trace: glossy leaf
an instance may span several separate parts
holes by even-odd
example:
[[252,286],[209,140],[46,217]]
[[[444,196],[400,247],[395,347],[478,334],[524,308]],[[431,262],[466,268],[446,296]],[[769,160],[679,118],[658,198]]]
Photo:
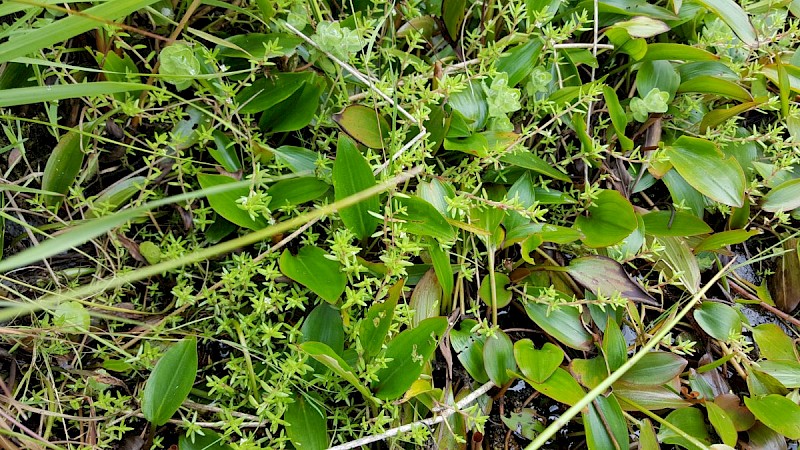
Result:
[[759,421],[765,425],[790,439],[795,440],[800,439],[800,407],[793,401],[785,397],[778,395],[773,394],[755,398],[745,397],[744,400],[745,404]]
[[[683,44],[673,43],[651,43],[647,45],[647,50],[641,61],[664,60],[699,61],[714,61],[719,59],[719,57],[703,49]],[[678,70],[681,70],[679,65]]]
[[675,168],[687,182],[700,192],[712,199],[728,206],[741,207],[743,203],[745,180],[743,170],[736,160],[730,157],[725,160],[715,144],[707,140],[685,136],[681,136],[667,150],[667,154]]
[[87,218],[94,218],[100,216],[99,208],[104,212],[113,212],[125,205],[130,198],[144,189],[147,183],[146,177],[142,176],[136,176],[124,179],[110,186],[105,190],[92,202],[93,208],[89,210],[85,214]]
[[62,195],[47,195],[43,197],[45,205],[57,209],[69,189],[75,182],[84,160],[84,151],[83,146],[88,143],[88,139],[84,138],[78,130],[71,130],[63,135],[48,157],[41,183],[43,190],[53,192]]
[[790,211],[800,207],[800,179],[792,179],[781,184],[770,190],[762,199],[762,209],[769,212]]
[[386,298],[381,302],[376,301],[369,308],[366,316],[361,322],[358,335],[360,342],[366,356],[370,358],[378,353],[381,349],[388,332],[393,319],[395,308],[402,293],[405,280],[401,280],[389,288]]
[[682,82],[678,88],[677,93],[698,93],[715,95],[738,100],[743,102],[752,101],[752,97],[748,91],[739,85],[731,81],[711,76],[697,76],[689,80]]
[[613,318],[609,318],[607,322],[602,342],[602,348],[609,370],[614,371],[623,365],[627,360],[627,345],[620,329],[616,322]]
[[164,425],[175,413],[187,397],[194,383],[198,366],[197,343],[194,337],[183,339],[174,345],[159,359],[145,384],[142,397],[142,412],[146,419],[156,426]]
[[402,226],[408,233],[423,236],[429,236],[444,242],[455,240],[455,231],[442,214],[430,203],[417,196],[411,196],[409,197],[397,197],[396,200],[401,209],[394,215],[394,219],[402,221]]
[[740,333],[742,325],[741,320],[738,314],[732,307],[718,302],[710,301],[704,301],[701,306],[694,311],[693,316],[703,330],[715,339],[722,341],[727,341],[730,337]]
[[577,350],[588,351],[591,347],[592,337],[583,326],[581,320],[579,311],[575,307],[565,306],[555,309],[548,314],[548,305],[531,302],[525,303],[525,309],[529,317],[541,328],[551,336],[566,345]]
[[573,279],[596,295],[611,296],[618,292],[622,297],[639,302],[654,305],[659,304],[635,282],[631,279],[620,264],[610,258],[595,255],[577,258],[573,259],[567,267],[567,271]]
[[287,249],[282,253],[279,262],[280,269],[283,274],[306,287],[323,299],[330,303],[336,303],[344,291],[347,281],[346,275],[342,272],[340,262],[325,258],[326,252],[318,247],[304,246],[298,252],[297,256],[293,256]]
[[569,365],[569,371],[580,384],[590,389],[593,389],[606,379],[609,374],[608,368],[604,359],[601,355],[596,357],[587,359],[573,358]]
[[[268,225],[267,221],[261,215],[253,219],[248,212],[241,208],[237,202],[240,198],[249,196],[250,191],[249,187],[240,187],[240,188],[229,190],[225,192],[207,196],[210,205],[215,212],[229,221],[239,226],[255,230],[262,229]],[[217,186],[236,183],[236,180],[226,175],[217,175],[200,173],[197,176],[198,181],[202,188],[206,189]]]
[[639,450],[659,450],[660,448],[655,431],[649,419],[644,419],[640,422],[639,433]]
[[[654,5],[642,0],[603,0],[598,2],[599,12],[617,14],[627,16],[643,16],[661,20],[674,20],[678,18],[670,11],[664,8]],[[586,5],[587,9],[591,10],[592,2],[584,2],[580,5]]]
[[[466,119],[469,129],[473,131],[477,131],[483,128],[486,123],[488,115],[488,105],[485,92],[481,83],[476,80],[471,80],[464,89],[458,92],[451,94],[448,103],[453,109],[457,111]],[[447,0],[445,4],[461,1],[463,3],[464,0]]]
[[[328,346],[338,355],[342,355],[344,348],[344,330],[341,314],[337,309],[326,303],[322,303],[313,309],[310,314],[306,317],[300,330],[302,334],[301,342],[307,342],[312,341],[324,343]],[[318,361],[313,361],[310,365],[315,373],[322,373],[323,366]]]
[[564,358],[564,353],[561,348],[547,341],[540,349],[536,349],[533,343],[530,339],[524,339],[514,343],[513,350],[515,359],[518,366],[523,375],[528,379],[537,383],[543,383],[550,377],[561,364]]
[[364,397],[370,399],[372,395],[368,388],[359,380],[354,371],[346,361],[327,345],[321,342],[316,342],[311,341],[300,344],[299,348],[317,361],[328,367],[332,371],[355,387]]
[[292,172],[296,173],[313,172],[316,167],[316,160],[321,157],[318,153],[301,147],[289,146],[282,146],[271,150],[274,155],[275,159],[286,165]]
[[214,143],[214,145],[208,149],[209,152],[216,162],[223,166],[224,169],[229,172],[236,172],[241,169],[241,164],[234,148],[234,144],[221,130],[215,130],[212,134]]
[[[376,183],[369,164],[364,157],[358,150],[352,140],[340,133],[337,146],[337,154],[332,173],[335,197],[337,201],[374,186]],[[377,197],[371,197],[353,206],[340,210],[339,214],[346,227],[360,239],[366,239],[375,231],[378,225],[378,219],[371,215],[370,211],[378,213],[381,209]]]
[[294,73],[278,73],[270,76],[256,79],[251,85],[244,88],[236,95],[235,100],[236,104],[240,105],[239,113],[248,114],[262,112],[286,100],[312,79],[313,75],[311,72],[296,72]]
[[504,163],[527,169],[558,180],[569,182],[570,180],[569,176],[552,166],[541,158],[530,151],[523,150],[503,155],[500,159]]
[[733,106],[727,106],[710,111],[704,116],[700,124],[700,129],[704,134],[708,128],[715,128],[729,119],[733,117],[758,107],[765,101],[760,99],[759,100],[748,102]]
[[680,79],[678,74],[674,67],[669,61],[661,60],[653,60],[642,63],[636,75],[637,91],[640,97],[644,98],[654,89],[658,89],[662,92],[668,92],[670,100],[674,97],[680,83]]
[[720,407],[730,417],[736,431],[745,431],[751,428],[755,422],[755,418],[751,412],[745,406],[741,405],[741,400],[737,395],[728,393],[719,395],[714,399],[714,403]]
[[752,236],[761,234],[761,229],[756,229],[749,231],[740,229],[738,230],[731,230],[718,233],[715,233],[702,241],[694,247],[694,252],[698,253],[702,251],[709,251],[721,249],[731,245],[738,244],[746,241]]
[[350,105],[340,113],[333,116],[334,121],[351,137],[358,142],[367,147],[379,149],[385,147],[389,137],[390,127],[385,118],[377,113],[374,109],[363,105]]
[[373,385],[376,397],[386,400],[392,400],[400,397],[419,377],[422,372],[424,365],[432,356],[440,337],[447,327],[447,319],[442,317],[436,317],[424,320],[416,327],[403,331],[388,343],[385,355],[386,359],[391,359],[387,366],[378,371],[376,375],[377,380]]
[[525,379],[532,388],[541,393],[561,403],[573,405],[582,399],[585,394],[584,390],[570,374],[565,370],[561,368],[557,368],[547,380],[541,383],[534,382],[533,380]]
[[624,135],[628,124],[628,119],[626,115],[625,110],[621,105],[619,99],[615,90],[609,86],[605,85],[603,87],[604,98],[615,131],[623,150],[629,151],[633,149],[633,141]]
[[629,399],[641,407],[654,411],[666,409],[671,409],[682,408],[692,405],[671,389],[660,385],[638,385],[617,381],[613,386],[613,391],[617,397],[623,409],[627,411],[638,410],[625,401]]
[[477,321],[470,319],[466,319],[461,322],[458,328],[453,328],[450,332],[450,336],[451,344],[456,353],[457,357],[468,373],[474,380],[480,383],[484,383],[490,380],[486,372],[483,354],[486,336],[482,334],[475,333],[471,330],[478,325]]
[[513,378],[507,373],[517,371],[517,367],[514,355],[514,346],[508,336],[503,331],[498,331],[492,336],[488,336],[484,344],[483,355],[486,373],[491,381],[497,386],[503,386]]
[[588,209],[588,216],[581,216],[576,219],[575,224],[576,228],[582,232],[584,236],[583,243],[590,247],[596,248],[609,246],[618,243],[637,229],[638,222],[632,206],[619,192],[611,190],[602,190]]
[[660,385],[665,384],[681,374],[687,365],[687,361],[683,358],[671,352],[654,351],[647,353],[620,378],[620,381],[633,385]]
[[316,199],[320,197],[330,189],[330,185],[317,178],[311,177],[300,177],[280,181],[269,187],[268,194],[271,196],[270,207],[275,209],[285,206],[296,206]]
[[701,219],[691,214],[678,211],[654,211],[642,216],[645,227],[646,234],[658,236],[690,236],[711,233],[712,229]]
[[776,361],[768,360],[759,362],[758,371],[769,375],[781,383],[785,387],[791,389],[800,388],[800,363],[796,360],[786,360]]
[[296,448],[314,450],[323,450],[329,447],[329,438],[327,430],[327,421],[324,407],[315,396],[309,396],[296,394],[292,396],[293,402],[287,406],[284,419],[287,424],[286,433],[292,443]]
[[615,396],[612,394],[607,397],[601,394],[590,404],[588,413],[583,413],[583,419],[587,446],[589,450],[601,450],[617,448],[624,449],[629,448],[629,436],[626,419]]
[[[507,275],[500,273],[495,273],[495,291],[497,303],[494,307],[499,308],[503,308],[509,304],[512,298],[512,292],[507,288],[511,281]],[[490,276],[486,275],[481,282],[478,293],[480,298],[488,305],[492,306],[492,286]]]
[[[698,409],[694,408],[684,408],[672,412],[667,416],[665,420],[694,438],[707,445],[711,442],[705,424],[702,412]],[[666,426],[662,425],[659,431],[658,436],[661,442],[667,444],[679,445],[690,450],[702,450],[683,437],[677,434]]]
[[738,434],[732,419],[727,413],[727,412],[713,402],[706,402],[705,404],[709,420],[717,433],[725,444],[729,446],[735,446],[738,438]]
[[429,239],[427,248],[433,264],[437,279],[442,288],[443,298],[442,307],[447,308],[450,304],[454,288],[454,276],[455,276],[448,251],[442,249],[436,240]]
[[496,64],[496,69],[501,72],[508,73],[508,87],[514,87],[527,76],[528,76],[535,66],[544,43],[539,39],[534,38],[525,43],[508,50],[507,54],[499,59]]
[[[676,67],[678,71],[682,82],[684,82],[700,76],[708,76],[731,81],[735,81],[739,80],[739,76],[724,63],[714,60],[707,61],[697,61],[681,64]],[[693,49],[700,50],[693,47],[687,47]],[[710,52],[707,54],[713,56]],[[712,57],[711,59],[716,59],[716,57]],[[655,45],[663,45],[661,44],[652,44]]]
[[787,450],[788,448],[785,437],[782,435],[774,431],[760,422],[756,422],[756,424],[751,428],[747,430],[749,438],[748,446],[755,449],[776,450]]
[[309,81],[304,84],[288,98],[263,112],[259,120],[259,128],[266,133],[288,132],[302,129],[313,120],[320,103],[322,94],[326,87],[326,84],[323,77],[314,74]]
[[753,328],[752,332],[754,340],[758,347],[759,353],[761,357],[771,360],[782,360],[797,361],[797,356],[795,352],[796,347],[792,339],[777,325],[773,323],[766,323]]
[[442,300],[442,290],[435,274],[434,269],[429,269],[418,282],[413,291],[409,303],[409,307],[415,311],[411,324],[412,328],[416,326],[423,320],[440,315],[441,304]]
[[742,8],[739,4],[732,0],[698,0],[698,2],[707,8],[716,15],[731,28],[738,37],[747,45],[754,47],[758,45],[758,36],[755,29],[751,23],[747,13]]
[[303,42],[302,39],[294,35],[285,33],[249,33],[232,36],[223,41],[229,45],[219,45],[218,57],[223,58],[242,58],[260,62],[266,59],[277,56],[286,56],[292,54],[297,46]]

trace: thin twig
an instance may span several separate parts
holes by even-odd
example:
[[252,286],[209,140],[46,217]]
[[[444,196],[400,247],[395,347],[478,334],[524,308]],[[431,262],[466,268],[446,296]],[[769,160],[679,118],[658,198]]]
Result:
[[419,426],[431,426],[443,422],[449,417],[473,402],[483,395],[495,386],[493,382],[487,382],[455,405],[455,407],[445,406],[440,411],[435,411],[437,415],[433,417],[391,429],[383,433],[354,440],[347,443],[331,447],[327,450],[347,450],[363,446],[373,442],[381,441],[404,432],[408,432]]

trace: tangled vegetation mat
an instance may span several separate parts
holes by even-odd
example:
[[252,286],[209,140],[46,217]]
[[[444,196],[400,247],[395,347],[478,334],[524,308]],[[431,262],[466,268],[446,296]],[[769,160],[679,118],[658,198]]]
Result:
[[788,449],[800,439],[800,362],[798,350],[800,175],[800,71],[799,0],[396,0],[6,0],[0,7],[0,447],[7,449],[321,449],[328,448],[541,449]]

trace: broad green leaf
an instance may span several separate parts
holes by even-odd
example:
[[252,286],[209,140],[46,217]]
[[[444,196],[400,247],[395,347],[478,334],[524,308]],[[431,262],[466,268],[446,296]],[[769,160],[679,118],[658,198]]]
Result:
[[754,47],[758,46],[758,36],[747,14],[735,0],[696,0],[708,9],[726,23],[743,42],[749,46]]
[[782,71],[784,75],[778,72],[777,64],[772,64],[764,66],[761,72],[773,83],[777,86],[785,85],[785,78],[788,77],[789,89],[795,92],[800,92],[800,68],[793,64],[782,63]]
[[[251,217],[249,213],[240,207],[237,202],[240,198],[247,197],[250,192],[250,188],[244,186],[239,188],[208,196],[208,201],[213,210],[227,220],[239,226],[255,230],[259,230],[269,225],[263,216]],[[206,189],[217,186],[236,183],[236,180],[228,176],[224,175],[207,174],[199,173],[197,176],[198,181],[202,188]]]
[[796,238],[791,238],[783,241],[781,245],[782,249],[785,253],[779,256],[772,276],[769,280],[769,290],[776,306],[785,312],[790,313],[800,304],[800,265],[800,241]]
[[470,319],[465,319],[460,323],[458,328],[453,328],[450,332],[450,340],[457,357],[470,376],[476,381],[480,383],[484,383],[490,380],[486,372],[483,355],[486,336],[472,331],[478,325],[477,321]]
[[343,292],[347,283],[347,276],[341,269],[341,264],[337,261],[331,260],[325,257],[326,253],[321,248],[310,246],[303,246],[295,257],[287,249],[282,253],[279,262],[280,269],[283,274],[306,287],[323,299],[330,303],[336,303]]
[[518,366],[525,378],[537,383],[543,383],[556,371],[563,361],[564,357],[564,351],[559,347],[547,341],[540,349],[536,349],[533,343],[530,339],[524,339],[514,343],[513,350],[515,359]]
[[358,337],[365,354],[368,359],[376,355],[381,349],[388,332],[393,319],[395,308],[403,290],[404,280],[401,280],[389,288],[386,298],[381,302],[376,301],[369,308],[366,316],[361,322],[359,329]]
[[710,111],[704,116],[700,124],[700,129],[702,133],[705,133],[708,128],[714,128],[731,118],[745,112],[756,108],[765,102],[761,97],[755,101],[748,102],[733,106],[727,106]]
[[[337,146],[337,153],[332,172],[335,197],[337,201],[357,193],[368,188],[375,186],[376,182],[368,162],[358,150],[352,140],[344,134],[340,134]],[[377,197],[371,197],[356,205],[340,210],[339,214],[346,227],[360,239],[366,239],[375,231],[378,225],[378,219],[369,213],[371,211],[376,213],[382,211]]]
[[639,433],[639,450],[659,450],[660,448],[655,431],[649,419],[644,419],[640,422]]
[[[526,171],[523,175],[519,177],[509,189],[507,196],[509,200],[515,200],[522,208],[530,208],[535,204],[536,196],[535,184],[532,179],[531,173]],[[523,226],[531,223],[531,219],[515,211],[509,211],[503,221],[503,226],[510,231],[519,226]]]
[[691,214],[678,211],[654,211],[642,216],[645,227],[646,234],[658,236],[692,236],[710,233],[713,231],[703,220]]
[[605,34],[609,41],[615,48],[618,51],[628,55],[635,60],[639,60],[644,57],[647,51],[647,43],[645,39],[641,38],[632,38],[625,29],[609,27],[605,32]]
[[712,235],[702,241],[694,247],[694,252],[698,253],[702,251],[709,251],[721,249],[728,246],[741,243],[746,241],[752,236],[761,234],[761,229],[754,229],[750,231],[740,229],[738,230],[731,230],[712,234]]
[[752,398],[748,397],[744,397],[744,401],[746,405],[755,416],[759,420],[765,425],[790,439],[795,440],[800,439],[800,407],[793,401],[785,397],[778,395],[773,394],[760,397]]
[[315,341],[323,343],[329,346],[336,354],[341,355],[344,350],[344,331],[341,313],[334,307],[326,303],[321,303],[311,311],[311,313],[306,317],[300,330],[302,335],[301,342]]
[[[683,408],[672,412],[667,416],[665,420],[694,438],[707,445],[711,442],[708,434],[702,412],[698,409],[694,408]],[[663,424],[660,428],[658,435],[660,442],[667,444],[678,445],[689,450],[703,450],[698,447]]]
[[576,219],[575,224],[576,228],[582,232],[584,236],[583,242],[588,246],[594,248],[606,247],[618,243],[637,229],[638,222],[632,206],[619,192],[612,190],[601,190],[588,210],[588,216],[581,216]]
[[683,408],[692,405],[669,387],[658,385],[638,385],[617,381],[613,386],[613,392],[617,397],[623,409],[627,411],[638,410],[634,407],[625,401],[628,399],[640,406],[649,410],[658,411],[656,410]]
[[489,143],[485,135],[481,133],[478,133],[465,137],[458,138],[448,137],[444,140],[443,146],[445,150],[452,151],[458,151],[483,158],[488,156],[489,148]]
[[234,147],[234,143],[220,130],[215,130],[212,134],[214,141],[214,145],[208,148],[208,151],[217,163],[223,166],[223,168],[229,172],[236,172],[241,169],[241,163]]
[[544,304],[530,302],[525,303],[525,309],[529,317],[541,328],[547,333],[557,340],[568,346],[577,350],[588,351],[591,347],[592,337],[583,326],[578,309],[570,306],[563,306],[553,310],[548,315],[548,306]]
[[333,116],[333,120],[352,138],[366,147],[378,149],[386,147],[391,129],[385,118],[374,109],[363,105],[350,105],[340,113]]
[[508,372],[513,372],[517,370],[514,354],[514,346],[508,336],[503,331],[498,331],[492,336],[488,336],[484,344],[483,355],[486,373],[491,381],[497,386],[503,386],[513,378]]
[[74,183],[83,164],[84,158],[83,146],[87,144],[89,140],[83,137],[78,130],[71,130],[63,135],[49,156],[46,164],[41,184],[43,190],[56,193],[61,195],[45,195],[43,199],[46,206],[58,209],[69,189]]
[[705,406],[708,414],[709,420],[717,433],[725,444],[729,446],[735,446],[738,438],[738,434],[731,417],[719,406],[712,402],[705,402]]
[[762,423],[757,421],[756,424],[747,430],[749,438],[748,444],[751,448],[758,449],[781,450],[786,450],[787,448],[786,438],[781,434],[776,432]]
[[797,357],[795,351],[796,346],[791,338],[777,325],[773,323],[766,323],[753,328],[752,332],[755,342],[758,346],[759,353],[761,357],[771,360],[782,360],[797,361]]
[[436,178],[432,178],[429,182],[420,182],[417,187],[416,195],[434,206],[443,216],[448,217],[448,204],[447,199],[452,199],[455,195],[455,190],[451,184],[440,181]]
[[428,318],[439,316],[440,314],[442,299],[442,290],[435,274],[435,270],[431,267],[417,283],[413,291],[408,304],[415,312],[410,325],[412,328],[417,326],[422,321]]
[[595,255],[572,259],[566,270],[574,280],[596,295],[600,295],[609,297],[617,293],[623,297],[631,300],[652,305],[659,304],[635,282],[631,279],[619,263],[607,257]]
[[525,43],[508,50],[507,54],[499,59],[496,64],[497,71],[508,73],[508,86],[514,87],[527,76],[528,76],[535,66],[544,43],[538,38],[534,38]]
[[[499,308],[503,308],[509,304],[512,298],[512,293],[508,288],[510,281],[509,277],[507,275],[500,273],[495,273],[495,292],[497,303],[494,307]],[[492,305],[492,283],[489,275],[486,275],[482,280],[478,292],[480,299],[490,306]]]
[[662,92],[668,92],[670,101],[674,97],[680,84],[680,77],[671,62],[663,60],[644,61],[639,68],[636,77],[637,91],[641,98],[645,98],[652,90],[657,88]]
[[742,207],[745,185],[745,178],[742,168],[732,156],[725,160],[715,144],[707,140],[685,136],[681,136],[666,151],[674,167],[687,182],[700,192],[712,199],[726,205],[737,207]]
[[296,449],[323,450],[328,448],[330,441],[327,429],[327,420],[324,407],[316,395],[302,394],[293,394],[292,401],[286,408],[284,419],[287,424],[286,434]]
[[628,119],[626,115],[625,110],[620,103],[616,91],[612,88],[604,84],[603,89],[604,99],[615,131],[618,139],[624,151],[629,151],[633,149],[633,141],[624,135],[628,124]]
[[587,449],[592,450],[601,450],[617,448],[624,449],[629,448],[629,434],[625,417],[616,398],[612,393],[608,397],[600,395],[590,404],[588,413],[582,413],[586,437]]
[[321,158],[319,153],[301,147],[291,146],[287,145],[272,149],[270,153],[274,154],[275,159],[286,165],[293,173],[300,173],[309,172],[313,173],[316,167],[316,161]]
[[441,2],[442,14],[442,18],[445,25],[446,31],[449,35],[451,40],[457,40],[461,32],[461,24],[464,20],[466,4],[466,0],[444,0]]
[[81,15],[70,15],[62,19],[54,21],[45,26],[22,33],[15,34],[12,38],[0,45],[0,64],[36,52],[41,49],[49,49],[56,44],[86,32],[104,26],[103,21],[112,21],[126,16],[154,3],[158,0],[128,0],[120,1],[104,2],[83,10]]
[[564,182],[570,182],[569,176],[552,166],[541,158],[530,151],[526,150],[521,150],[514,153],[509,153],[504,155],[500,158],[501,162],[533,171]]
[[352,385],[367,399],[372,399],[372,395],[368,388],[359,380],[354,371],[335,351],[325,344],[320,342],[307,342],[300,344],[299,348],[317,361],[323,364]]
[[302,129],[313,120],[320,103],[322,94],[326,85],[323,77],[314,74],[311,78],[285,100],[269,108],[263,112],[259,120],[259,128],[266,133],[288,132]]
[[525,380],[535,390],[561,403],[573,405],[582,399],[585,394],[584,390],[570,374],[559,366],[546,381],[539,383],[533,381],[526,378]]
[[218,45],[219,50],[217,54],[221,58],[238,58],[249,59],[260,62],[266,59],[278,56],[283,56],[291,54],[297,46],[303,42],[301,38],[294,35],[283,33],[248,33],[228,37],[224,42],[230,45]]
[[608,368],[604,359],[601,355],[596,357],[587,359],[573,358],[569,365],[569,371],[580,384],[590,389],[593,389],[606,379],[609,374]]
[[780,361],[771,361],[773,360],[762,361],[758,363],[758,371],[769,375],[781,383],[785,387],[791,389],[800,388],[800,362],[796,360]]
[[306,83],[310,82],[313,76],[312,72],[296,72],[294,73],[277,73],[267,77],[258,78],[250,85],[240,90],[235,97],[235,103],[240,105],[239,113],[250,114],[264,111],[282,102],[287,99],[294,93],[302,88]]
[[431,239],[426,240],[428,244],[427,248],[433,264],[437,279],[442,288],[443,294],[443,300],[442,307],[447,308],[451,303],[454,287],[454,272],[450,262],[450,256],[448,251],[442,249],[437,241]]
[[[488,105],[485,92],[480,81],[476,80],[471,80],[463,90],[451,94],[449,98],[448,103],[454,110],[459,112],[467,121],[470,130],[475,131],[479,131],[485,126],[488,115]],[[461,1],[463,3],[464,0],[447,0],[445,4]]]
[[224,437],[212,430],[203,428],[202,431],[203,435],[196,433],[190,437],[186,435],[179,436],[178,450],[232,450],[232,447],[226,443]]
[[755,418],[747,407],[743,406],[739,397],[736,394],[729,393],[716,396],[713,402],[722,409],[731,419],[734,425],[735,431],[745,431],[751,428],[755,422]]
[[761,209],[769,212],[790,211],[800,207],[800,178],[784,182],[770,190],[762,199]]
[[687,361],[683,358],[671,352],[654,351],[647,353],[620,378],[620,381],[633,385],[660,385],[665,384],[681,374],[687,365]]
[[[641,59],[642,61],[665,60],[700,61],[717,61],[719,57],[703,49],[683,44],[675,43],[651,43],[647,45],[647,51]],[[678,70],[681,70],[679,65]]]
[[[661,20],[674,20],[678,18],[674,13],[664,8],[654,5],[642,0],[603,0],[598,2],[598,8],[600,12],[629,16],[643,16]],[[591,1],[587,2],[585,1],[579,4],[579,7],[584,7],[591,11],[592,5]]]
[[268,191],[271,198],[270,207],[275,209],[285,206],[295,206],[317,199],[329,190],[330,185],[319,179],[314,177],[302,177],[279,181],[271,186]]
[[702,218],[704,214],[705,204],[706,200],[704,195],[699,192],[693,187],[679,174],[677,170],[670,170],[663,175],[662,180],[670,192],[673,203],[682,204],[689,208],[689,211],[697,217]]
[[[540,433],[544,430],[544,425],[537,412],[531,408],[524,408],[518,412],[511,412],[509,417],[501,416],[502,421],[509,429],[514,431],[527,439],[532,440]],[[457,443],[448,447],[439,446],[438,448],[457,448]]]
[[738,100],[744,102],[752,101],[752,97],[748,91],[739,85],[731,81],[711,76],[702,75],[694,77],[681,83],[678,88],[677,93],[695,93],[710,94]]
[[394,214],[393,218],[402,222],[401,227],[411,234],[416,235],[433,237],[440,241],[447,242],[454,240],[456,236],[455,231],[442,214],[430,203],[417,196],[403,197],[397,196],[396,201],[400,207],[400,210]]
[[198,367],[197,343],[195,337],[189,337],[181,340],[170,348],[159,360],[145,383],[142,398],[142,412],[146,419],[156,426],[164,425],[175,413],[187,397],[194,383]]
[[411,19],[398,28],[397,33],[397,37],[402,38],[406,38],[411,36],[412,31],[417,33],[426,39],[431,39],[434,33],[438,30],[436,22],[434,18],[430,16],[419,16]]
[[703,330],[715,339],[722,341],[726,341],[731,337],[740,333],[742,325],[739,315],[732,307],[718,302],[710,301],[704,301],[700,307],[693,312],[693,316]]
[[764,372],[751,368],[747,368],[747,387],[750,394],[758,396],[772,394],[786,395],[788,391],[784,385],[774,377]]
[[625,363],[628,359],[627,352],[627,345],[620,329],[616,322],[613,318],[609,318],[603,336],[602,345],[603,355],[605,356],[606,362],[610,371],[615,371]]
[[626,30],[631,37],[636,38],[649,38],[669,31],[670,27],[662,21],[644,16],[636,16],[628,20],[615,23],[612,27],[622,28]]
[[[717,61],[696,61],[678,65],[677,68],[682,82],[684,82],[700,76],[708,76],[731,81],[735,81],[739,80],[739,76],[724,63]],[[660,44],[652,44],[655,45],[662,45]]]
[[386,400],[398,399],[419,377],[422,372],[424,365],[432,356],[440,337],[447,327],[447,319],[443,317],[434,317],[422,321],[417,327],[405,330],[389,342],[384,357],[391,360],[386,367],[378,371],[376,375],[377,380],[373,384],[373,388],[377,397]]

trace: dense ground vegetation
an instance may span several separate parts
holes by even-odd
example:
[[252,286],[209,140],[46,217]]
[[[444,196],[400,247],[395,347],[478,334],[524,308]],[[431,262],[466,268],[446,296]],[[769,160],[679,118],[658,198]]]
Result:
[[667,0],[401,0],[125,0],[103,1],[9,0],[0,4],[0,410],[0,447],[11,449],[97,449],[424,448],[720,448],[785,449],[800,439],[800,360],[798,349],[800,174],[800,70],[799,1]]

